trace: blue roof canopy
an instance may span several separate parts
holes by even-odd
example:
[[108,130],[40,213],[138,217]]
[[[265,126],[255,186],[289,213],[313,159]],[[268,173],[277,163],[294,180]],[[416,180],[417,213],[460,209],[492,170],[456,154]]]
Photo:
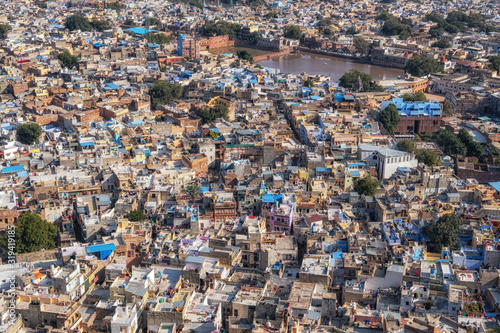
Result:
[[11,173],[16,173],[24,170],[24,165],[16,165],[12,166],[6,167],[2,169],[2,174]]

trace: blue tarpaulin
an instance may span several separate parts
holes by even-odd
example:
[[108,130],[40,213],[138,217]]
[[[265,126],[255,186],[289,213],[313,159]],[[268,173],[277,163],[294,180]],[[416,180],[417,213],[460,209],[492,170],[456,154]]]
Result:
[[28,172],[26,171],[21,171],[17,173],[18,177],[22,178],[27,177],[28,177]]
[[11,166],[3,168],[2,170],[2,174],[11,173],[16,173],[24,170],[24,165],[14,165],[16,166]]
[[90,246],[86,247],[87,253],[91,254],[99,252],[100,256],[100,259],[103,260],[105,259],[116,249],[115,244],[111,243],[107,244],[105,244]]

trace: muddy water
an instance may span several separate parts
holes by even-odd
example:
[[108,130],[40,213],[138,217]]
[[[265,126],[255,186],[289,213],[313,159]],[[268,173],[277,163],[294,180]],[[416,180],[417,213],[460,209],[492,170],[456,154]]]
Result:
[[351,69],[356,69],[362,72],[368,73],[372,76],[374,80],[378,80],[393,79],[404,74],[403,70],[391,68],[387,68],[374,65],[364,64],[351,61],[347,59],[320,55],[305,53],[298,53],[259,62],[262,66],[275,69],[279,69],[283,73],[291,73],[295,74],[306,73],[315,75],[320,74],[330,76],[332,81],[338,81],[343,74]]

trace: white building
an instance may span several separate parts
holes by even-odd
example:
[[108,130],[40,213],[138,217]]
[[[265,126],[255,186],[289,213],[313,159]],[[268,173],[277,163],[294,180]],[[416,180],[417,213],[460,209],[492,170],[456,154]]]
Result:
[[412,154],[384,147],[367,144],[358,144],[358,159],[365,161],[371,166],[375,166],[379,179],[388,179],[396,172],[398,168],[415,168],[418,164],[416,157]]
[[142,310],[138,310],[137,306],[134,304],[129,303],[128,305],[122,306],[117,307],[111,321],[111,333],[135,333],[138,327],[138,319]]

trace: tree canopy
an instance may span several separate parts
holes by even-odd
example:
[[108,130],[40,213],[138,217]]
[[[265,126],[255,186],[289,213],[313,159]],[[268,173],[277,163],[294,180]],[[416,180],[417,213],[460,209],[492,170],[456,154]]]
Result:
[[125,216],[129,221],[136,222],[144,221],[145,220],[147,216],[146,215],[143,211],[139,210],[133,210],[128,213]]
[[437,222],[433,221],[429,222],[426,230],[426,234],[431,240],[430,244],[435,250],[440,252],[442,249],[442,247],[447,247],[451,250],[459,249],[459,240],[458,233],[460,230],[461,223],[461,219],[457,215],[451,214],[447,214],[442,216],[441,216]]
[[119,11],[121,8],[121,4],[118,2],[110,2],[108,3],[107,4],[107,8],[110,9],[117,11]]
[[430,167],[434,166],[438,166],[440,162],[439,161],[439,157],[438,155],[435,151],[424,149],[420,150],[415,150],[415,155],[418,161]]
[[14,242],[10,242],[8,241],[12,234],[9,235],[9,230],[0,240],[1,244],[4,249],[17,253],[25,253],[52,249],[56,247],[56,241],[55,241],[58,231],[54,225],[41,218],[39,214],[28,212],[23,212],[17,219],[14,224],[15,226],[15,231]]
[[358,33],[358,32],[355,27],[350,27],[346,30],[345,34],[346,32],[346,35],[353,35]]
[[467,155],[470,156],[474,156],[479,158],[483,156],[484,152],[484,147],[469,134],[467,130],[461,128],[458,134],[458,137],[463,144],[464,144],[467,149]]
[[296,25],[290,24],[291,25],[286,25],[284,28],[284,34],[283,34],[285,38],[295,39],[296,40],[300,40],[302,36],[302,31],[300,27]]
[[171,41],[170,37],[162,33],[149,33],[149,37],[150,41],[160,45],[167,44],[169,44]]
[[432,47],[437,47],[441,49],[451,48],[451,44],[448,39],[442,38],[437,41],[431,44]]
[[40,125],[36,123],[24,123],[17,126],[17,137],[20,142],[24,144],[29,144],[38,143],[39,141],[40,136],[42,133],[42,129]]
[[380,185],[380,183],[369,176],[366,176],[355,181],[354,184],[354,189],[358,194],[368,196],[372,196],[376,194],[378,189]]
[[0,24],[0,38],[5,38],[7,34],[13,28],[8,24]]
[[58,54],[58,59],[62,62],[63,66],[70,69],[75,67],[78,63],[78,57],[74,55],[72,55],[67,49],[62,52]]
[[278,17],[278,13],[274,11],[271,11],[267,13],[263,16],[267,19],[273,18],[277,18]]
[[151,26],[155,26],[159,24],[159,19],[155,17],[148,17],[144,22],[144,25],[146,25],[146,20],[150,27]]
[[238,58],[249,61],[251,63],[253,63],[253,57],[251,53],[249,51],[245,50],[238,50],[237,53]]
[[214,36],[229,35],[230,39],[235,39],[239,33],[241,29],[241,24],[233,23],[225,21],[218,21],[214,23],[205,23],[201,28],[203,35],[208,36]]
[[252,32],[251,32],[248,38],[248,42],[252,45],[258,44],[257,43],[260,37],[260,35],[258,31],[254,31]]
[[150,88],[148,94],[150,95],[152,104],[155,109],[158,105],[170,103],[173,100],[182,97],[183,91],[182,86],[176,85],[173,84],[164,80],[160,80],[153,84]]
[[362,53],[367,53],[369,47],[369,43],[364,39],[361,37],[354,37],[353,39],[353,43],[355,47],[357,50],[358,51]]
[[129,18],[124,21],[124,25],[133,26],[137,25],[136,24],[134,20],[130,18]]
[[85,17],[81,15],[76,14],[71,16],[66,19],[65,24],[66,29],[72,31],[76,30],[85,31],[89,31],[96,30],[101,32],[107,30],[111,27],[109,23],[105,21],[101,21],[96,19],[90,21]]
[[401,151],[404,151],[409,153],[415,150],[416,146],[416,145],[413,141],[407,140],[402,140],[404,141],[399,141],[397,144],[397,149]]
[[201,193],[201,189],[198,185],[194,184],[193,184],[186,186],[185,190],[191,197],[194,200],[197,195]]
[[412,30],[410,26],[404,23],[399,19],[391,14],[385,12],[377,16],[377,19],[385,21],[382,27],[381,31],[385,36],[391,36],[398,35],[400,39],[406,39],[411,36]]
[[330,36],[334,34],[333,30],[331,28],[327,27],[328,28],[323,29],[322,33],[327,36]]
[[450,102],[446,101],[443,104],[443,115],[446,116],[451,116],[453,113],[453,106]]
[[323,18],[319,20],[317,24],[318,27],[327,27],[333,24],[332,20],[328,18]]
[[394,131],[397,127],[400,121],[400,118],[399,113],[395,105],[393,104],[389,104],[386,108],[379,113],[379,119],[382,124],[387,131],[393,135]]
[[467,149],[463,142],[457,137],[454,133],[447,130],[441,130],[437,136],[437,140],[438,144],[442,147],[444,152],[447,154],[455,155],[458,154],[467,154]]
[[415,56],[410,59],[405,67],[405,71],[409,73],[414,76],[420,77],[435,73],[440,71],[441,67],[437,60],[423,56]]
[[358,80],[358,77],[360,77],[363,87],[363,92],[380,91],[384,91],[383,87],[374,83],[372,78],[369,74],[361,72],[355,69],[351,69],[350,71],[346,73],[340,78],[339,85],[345,88],[354,89]]
[[402,95],[403,100],[405,101],[412,102],[421,101],[425,102],[429,100],[427,99],[426,95],[423,92],[419,91],[420,92],[412,93],[406,93]]
[[229,120],[229,114],[228,116],[229,111],[228,107],[222,104],[218,104],[213,107],[214,108],[201,109],[199,113],[199,115],[202,119],[204,123],[210,123],[215,121],[216,119],[221,118],[226,119],[224,120]]
[[476,13],[472,13],[468,15],[460,11],[454,11],[449,13],[445,19],[440,15],[436,13],[426,14],[426,20],[438,23],[430,29],[429,33],[434,37],[440,36],[443,32],[447,32],[451,34],[455,34],[460,32],[464,32],[468,29],[476,29],[482,32],[495,32],[497,29],[492,25],[485,23],[486,19],[483,15]]
[[489,60],[490,64],[490,68],[494,69],[495,70],[500,74],[500,56],[490,56],[486,58]]

